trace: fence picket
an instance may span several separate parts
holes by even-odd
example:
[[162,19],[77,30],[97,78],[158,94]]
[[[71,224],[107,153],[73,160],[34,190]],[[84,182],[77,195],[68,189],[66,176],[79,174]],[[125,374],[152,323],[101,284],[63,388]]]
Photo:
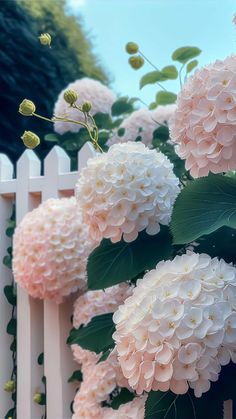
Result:
[[[18,287],[17,318],[17,363],[18,367],[17,376],[17,417],[20,419],[37,419],[42,417],[42,407],[33,402],[33,394],[38,390],[41,382],[42,374],[41,368],[37,365],[37,357],[43,350],[43,327],[42,302],[31,298],[24,290]],[[29,188],[30,178],[38,178],[40,174],[41,165],[39,160],[32,150],[26,150],[18,161],[17,166],[16,199],[16,222],[18,224],[26,213],[36,207],[39,202],[39,196],[29,192]]]
[[[7,227],[7,219],[11,216],[12,208],[12,202],[11,198],[4,196],[0,188],[0,279],[0,334],[1,338],[0,343],[0,418],[3,418],[12,405],[11,396],[4,391],[4,383],[9,380],[11,376],[12,366],[11,353],[9,349],[12,339],[6,332],[6,328],[11,316],[11,308],[4,295],[4,287],[11,284],[12,280],[12,275],[10,270],[3,265],[2,261],[6,253],[8,246],[10,246],[10,239],[6,236],[5,231]],[[9,159],[4,155],[0,155],[0,186],[3,181],[12,182],[13,170],[13,166]]]

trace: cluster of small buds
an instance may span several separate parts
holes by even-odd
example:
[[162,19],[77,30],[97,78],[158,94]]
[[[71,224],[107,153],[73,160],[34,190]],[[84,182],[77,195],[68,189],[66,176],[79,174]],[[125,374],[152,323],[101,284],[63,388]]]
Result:
[[48,33],[44,33],[42,34],[38,37],[41,44],[41,45],[45,46],[49,46],[50,48],[52,39],[50,34]]
[[4,385],[4,391],[8,392],[12,392],[11,393],[15,391],[16,387],[16,383],[15,380],[8,380]]

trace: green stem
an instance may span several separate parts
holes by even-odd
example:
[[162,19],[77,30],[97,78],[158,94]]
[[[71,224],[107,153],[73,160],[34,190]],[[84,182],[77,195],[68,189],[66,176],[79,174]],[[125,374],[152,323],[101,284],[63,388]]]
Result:
[[183,64],[182,65],[179,71],[179,76],[180,86],[182,90],[182,81],[181,74],[183,69],[185,65],[185,63]]

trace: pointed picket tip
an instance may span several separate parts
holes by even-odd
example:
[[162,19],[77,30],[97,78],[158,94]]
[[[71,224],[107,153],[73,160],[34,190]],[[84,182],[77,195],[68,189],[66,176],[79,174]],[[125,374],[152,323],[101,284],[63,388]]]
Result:
[[83,146],[78,153],[78,167],[79,171],[84,167],[86,166],[88,159],[93,157],[96,155],[96,151],[93,145],[90,141],[87,141]]
[[45,173],[47,172],[51,172],[62,173],[70,172],[70,159],[66,152],[60,147],[56,145],[51,149],[51,150],[46,157],[44,161]]
[[20,179],[21,176],[26,176],[35,177],[40,175],[41,163],[39,159],[33,150],[28,149],[24,151],[24,152],[21,156],[17,162],[17,179]]
[[0,180],[11,180],[13,176],[13,172],[14,168],[12,163],[8,157],[4,154],[0,154]]

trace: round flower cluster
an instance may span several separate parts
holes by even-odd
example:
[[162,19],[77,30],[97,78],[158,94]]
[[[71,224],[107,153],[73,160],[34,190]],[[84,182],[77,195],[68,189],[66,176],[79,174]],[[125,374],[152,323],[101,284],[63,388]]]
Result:
[[[77,329],[83,325],[87,325],[91,320],[94,317],[102,314],[115,312],[122,303],[132,294],[133,286],[123,283],[103,290],[93,291],[89,291],[77,298],[74,304],[73,321],[73,327]],[[81,348],[78,344],[73,344],[71,347],[75,361],[82,365],[82,369],[93,363],[95,364],[99,359],[101,355],[91,351]],[[109,357],[110,359],[113,355],[112,353]]]
[[[134,141],[138,138],[142,139],[142,141],[146,146],[151,147],[152,143],[153,132],[158,126],[156,122],[153,119],[152,111],[145,109],[140,109],[134,112],[124,120],[120,126],[109,140],[107,144],[110,146],[114,144],[121,143],[125,143],[129,141]],[[123,135],[121,137],[118,133],[123,131]]]
[[209,172],[218,173],[236,169],[236,79],[235,75],[236,69],[236,56],[231,56],[222,61],[217,60],[216,62],[196,71],[195,74],[188,79],[178,97],[177,102],[177,109],[171,122],[171,138],[178,143],[177,153],[182,159],[186,159],[186,169],[188,169],[193,177],[200,177],[208,175]]
[[146,230],[147,234],[154,235],[160,231],[160,224],[168,225],[174,202],[179,192],[178,179],[173,172],[173,166],[165,155],[155,150],[149,150],[143,143],[129,142],[124,144],[114,144],[106,153],[100,154],[88,160],[87,166],[82,171],[76,187],[76,195],[82,209],[85,221],[89,225],[91,237],[95,239],[110,238],[112,242],[118,242],[123,237],[126,242],[130,242],[136,239],[140,231]]
[[236,347],[236,268],[217,258],[212,259],[207,255],[188,252],[184,255],[175,257],[172,261],[160,262],[155,269],[149,272],[139,281],[133,293],[117,311],[113,318],[116,325],[116,331],[113,336],[116,342],[116,349],[123,374],[128,380],[129,385],[140,395],[143,391],[158,390],[165,391],[170,390],[177,394],[184,394],[190,386],[194,391],[195,396],[199,397],[210,389],[210,381],[217,381],[222,365],[226,365],[230,360],[235,361]]
[[64,297],[78,290],[86,291],[86,268],[87,258],[97,243],[88,238],[88,227],[82,220],[82,215],[75,198],[50,199],[42,203],[39,207],[28,213],[25,216],[15,231],[13,242],[13,271],[16,282],[26,290],[32,297],[51,300],[61,303]]
[[[64,94],[68,89],[77,93],[78,97],[77,101],[74,103],[78,106],[82,106],[86,102],[91,102],[92,106],[91,113],[93,115],[99,112],[111,114],[111,108],[116,99],[116,98],[112,91],[100,82],[92,79],[87,78],[83,78],[71,83],[60,93],[57,101],[54,108],[54,115],[60,117],[65,117],[72,120],[84,122],[84,118],[81,112],[74,108],[69,106],[64,98]],[[76,124],[71,122],[57,121],[54,124],[54,129],[57,133],[62,134],[69,132],[67,131],[76,133],[81,129],[81,125]]]
[[119,410],[114,410],[108,407],[103,408],[100,403],[105,401],[109,403],[110,394],[116,389],[127,386],[127,382],[124,382],[124,377],[122,380],[122,374],[117,374],[119,367],[116,355],[113,355],[107,360],[100,363],[92,363],[83,367],[82,369],[83,375],[83,380],[75,397],[73,406],[74,414],[71,419],[79,419],[83,418],[88,419],[129,419],[144,419],[144,406],[146,397],[135,398],[132,402],[120,406]]
[[[108,146],[119,143],[124,143],[130,141],[134,141],[139,137],[147,147],[152,148],[153,133],[159,126],[164,124],[168,125],[169,121],[175,110],[176,105],[167,105],[165,106],[158,106],[155,110],[151,111],[147,109],[140,109],[133,112],[130,116],[125,119],[112,137],[108,141]],[[124,129],[124,133],[120,137],[119,132]]]
[[123,283],[108,288],[104,290],[90,291],[78,297],[74,304],[73,320],[73,324],[74,328],[78,329],[82,325],[86,325],[95,316],[116,311],[120,304],[121,304],[132,294],[133,286]]

